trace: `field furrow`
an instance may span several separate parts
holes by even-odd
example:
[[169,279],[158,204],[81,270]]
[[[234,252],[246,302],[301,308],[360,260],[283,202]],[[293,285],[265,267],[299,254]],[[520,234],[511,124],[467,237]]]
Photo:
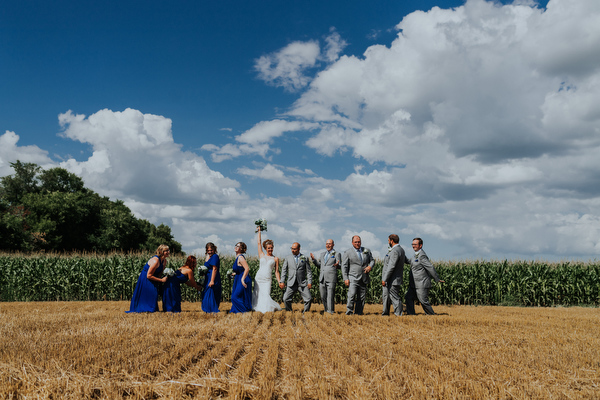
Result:
[[328,399],[453,399],[464,398],[523,399],[600,398],[600,338],[597,334],[600,321],[600,309],[586,308],[437,307],[439,316],[381,317],[381,305],[368,305],[364,316],[345,316],[341,307],[335,315],[321,315],[322,305],[314,304],[311,312],[301,314],[301,304],[294,304],[294,312],[256,313],[228,315],[228,304],[223,304],[221,313],[214,315],[202,313],[198,303],[184,303],[184,312],[177,314],[160,313],[144,315],[125,314],[126,302],[0,303],[0,398],[53,398],[80,399],[147,398]]

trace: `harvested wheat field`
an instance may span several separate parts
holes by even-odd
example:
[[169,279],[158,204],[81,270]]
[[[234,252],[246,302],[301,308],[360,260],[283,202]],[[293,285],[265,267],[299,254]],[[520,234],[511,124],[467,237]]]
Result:
[[[339,398],[368,399],[536,398],[551,399],[600,398],[600,308],[527,308],[459,306],[435,308],[439,316],[381,317],[381,305],[367,305],[365,316],[347,316],[343,314],[344,305],[337,305],[337,315],[321,315],[322,305],[314,305],[311,313],[287,312],[207,315],[200,310],[200,303],[184,303],[182,314],[125,314],[128,302],[46,302],[42,303],[0,303],[0,398],[135,398],[153,399],[166,398],[315,399]],[[231,305],[222,303],[221,311],[227,311]]]

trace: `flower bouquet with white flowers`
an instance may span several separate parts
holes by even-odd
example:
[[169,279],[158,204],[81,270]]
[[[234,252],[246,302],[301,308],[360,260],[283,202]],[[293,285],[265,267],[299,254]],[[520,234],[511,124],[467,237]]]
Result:
[[203,276],[207,274],[208,269],[205,265],[201,265],[198,269],[199,274]]
[[257,219],[259,220],[255,220],[255,225],[258,227],[256,228],[260,227],[261,231],[266,232],[267,230],[267,220],[265,219]]
[[171,277],[175,275],[175,271],[171,268],[165,268],[163,272],[163,275]]
[[234,270],[230,268],[227,272],[227,276],[230,278],[232,278],[237,274],[233,271]]

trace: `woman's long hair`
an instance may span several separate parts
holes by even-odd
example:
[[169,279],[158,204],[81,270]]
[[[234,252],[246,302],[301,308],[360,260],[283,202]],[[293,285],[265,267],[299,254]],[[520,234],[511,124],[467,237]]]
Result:
[[215,254],[217,254],[217,247],[214,243],[210,242],[208,242],[205,246],[205,251],[208,251],[209,248],[211,248],[213,249]]
[[191,269],[193,269],[196,262],[196,257],[192,255],[188,256],[184,265],[184,266],[188,266]]
[[156,255],[160,257],[163,255],[164,251],[168,250],[169,248],[169,246],[164,244],[160,244],[162,245],[159,245],[156,251]]

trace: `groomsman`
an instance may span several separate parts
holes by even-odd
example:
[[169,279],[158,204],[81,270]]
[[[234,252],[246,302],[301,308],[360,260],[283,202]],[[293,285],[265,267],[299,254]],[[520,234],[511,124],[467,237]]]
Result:
[[403,307],[401,299],[401,288],[403,281],[403,271],[405,263],[410,264],[410,260],[406,258],[404,249],[399,244],[399,236],[395,234],[391,234],[388,238],[388,242],[390,249],[384,259],[382,274],[383,298],[383,311],[382,315],[389,316],[390,312],[390,305],[394,305],[394,315],[401,316],[403,311]]
[[318,258],[315,258],[311,252],[310,255],[313,262],[320,269],[319,280],[319,286],[321,298],[323,302],[325,312],[333,314],[335,310],[335,289],[337,281],[337,269],[341,267],[341,255],[334,250],[334,242],[332,239],[328,239],[325,244],[326,250],[319,254]]
[[310,310],[312,300],[310,290],[312,287],[312,272],[309,261],[305,256],[300,253],[300,244],[296,242],[291,245],[292,254],[285,257],[282,267],[282,272],[279,285],[282,290],[286,285],[286,277],[288,277],[286,290],[284,294],[283,299],[286,311],[292,311],[292,299],[294,294],[298,291],[301,295],[304,302],[304,313]]
[[428,294],[431,286],[431,278],[438,282],[444,283],[445,281],[439,279],[439,277],[433,265],[428,258],[425,252],[422,248],[423,242],[421,238],[413,238],[412,246],[415,253],[414,257],[410,259],[411,269],[409,276],[409,288],[405,296],[405,300],[407,307],[407,315],[416,315],[414,303],[417,298],[426,314],[435,315],[434,311],[429,302],[429,298]]
[[362,315],[366,298],[367,286],[370,280],[369,274],[375,263],[370,250],[361,246],[361,238],[358,236],[353,236],[352,241],[352,247],[344,252],[342,258],[342,271],[344,283],[348,288],[347,315],[355,314]]

